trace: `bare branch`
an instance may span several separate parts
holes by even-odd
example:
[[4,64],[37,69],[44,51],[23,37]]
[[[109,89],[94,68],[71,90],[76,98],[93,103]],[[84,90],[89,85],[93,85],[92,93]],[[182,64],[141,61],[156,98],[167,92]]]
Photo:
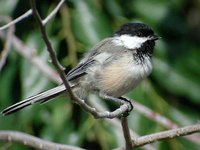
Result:
[[53,11],[42,21],[43,26],[44,24],[45,26],[47,22],[52,18],[54,17],[52,16],[56,16],[55,15],[58,11],[62,5],[65,1],[66,0],[61,0]]
[[14,131],[0,131],[0,140],[2,140],[10,142],[12,141],[21,143],[28,146],[32,147],[36,149],[48,150],[52,149],[57,150],[83,150],[83,149],[78,147],[55,143],[44,140],[41,139],[25,133]]
[[139,103],[134,100],[134,106],[136,107],[134,107],[136,111],[137,111],[141,114],[150,119],[162,125],[168,129],[171,129],[176,128],[179,126],[167,118],[163,116],[158,113],[155,112],[149,108]]
[[[33,49],[29,47],[22,42],[18,37],[14,36],[12,38],[12,44],[15,48],[15,50],[29,61],[34,65],[42,72],[51,80],[58,84],[62,83],[61,82],[61,81],[57,72],[55,71],[44,62],[41,58],[36,55],[36,50]],[[0,38],[4,39],[4,41],[6,37],[1,31],[0,33]]]
[[1,27],[0,26],[0,31],[5,29],[15,24],[28,17],[32,14],[32,10],[31,9],[29,10],[25,13],[19,17],[15,19],[9,23]]
[[12,41],[15,28],[14,26],[10,26],[7,32],[5,45],[3,50],[2,51],[0,57],[0,72],[3,67],[6,61],[8,55],[11,49]]
[[[67,150],[71,149],[76,150],[81,150],[81,148],[59,144],[43,140],[27,134],[19,132],[13,131],[0,131],[0,140],[13,141],[14,141],[39,149],[60,149]],[[151,143],[162,140],[167,139],[175,138],[176,137],[188,135],[200,131],[200,124],[195,124],[197,125],[193,125],[185,127],[179,128],[161,132],[148,135],[137,138],[136,141],[132,141],[132,148],[134,147],[138,147]],[[120,149],[125,149],[123,148],[117,148]]]
[[[159,124],[160,124],[164,127],[168,129],[174,129],[180,127],[180,126],[171,121],[171,120],[160,114],[141,104],[137,102],[134,99],[134,106],[136,107],[134,107],[136,111],[139,111],[137,112],[143,115],[149,119],[158,123]],[[189,140],[198,144],[200,144],[200,135],[192,135],[188,136],[183,137]]]
[[[106,111],[106,109],[107,109],[105,105],[103,108],[99,102],[99,100],[96,95],[90,95],[89,100],[90,100],[89,102],[93,105],[91,106],[95,106],[98,110],[102,111]],[[119,119],[117,118],[113,118],[115,119],[103,119],[107,122],[112,126],[116,128],[116,131],[121,131],[121,124]],[[132,140],[133,140],[139,137],[139,135],[131,129],[129,129],[130,135]],[[143,148],[143,149],[148,150],[155,150],[155,149],[152,145],[148,144],[149,145],[145,145]],[[119,134],[121,135],[120,138],[124,135],[120,132]]]
[[[171,122],[171,126],[169,123],[170,126],[167,127],[173,127],[177,126],[177,130],[178,128],[179,130],[178,125],[177,125],[168,119],[161,115],[155,112],[154,112],[150,109],[146,107],[141,104],[137,103],[134,100],[134,109],[137,110],[137,111],[145,116],[150,119],[151,119],[153,118],[149,116],[151,114],[152,116],[152,114],[156,115],[155,114],[161,117],[161,118],[165,118],[169,122]],[[92,95],[90,102],[93,106],[96,106],[99,110],[104,111],[105,111],[105,107],[100,107],[102,106],[98,103],[98,99],[94,96]],[[183,137],[189,140],[198,144],[200,143],[199,138],[199,136],[195,134],[186,136]],[[119,129],[121,128],[120,125],[120,123],[118,119],[116,118],[111,120],[110,119],[106,119],[106,121]],[[140,138],[133,130],[129,129],[130,131],[132,142],[135,141]],[[146,148],[148,149],[152,149],[154,148],[147,143],[149,145],[144,145],[149,147]],[[160,123],[159,121],[160,120],[156,120],[157,123]],[[142,114],[144,113],[142,112],[145,111],[145,113],[148,113],[146,114]],[[166,125],[161,123],[161,124],[162,126],[163,124],[165,128],[165,126]],[[138,106],[142,108],[137,108]],[[148,114],[149,114],[148,116],[147,114]],[[154,119],[153,121],[155,121]]]
[[77,99],[75,95],[73,93],[67,80],[65,76],[65,73],[63,68],[58,61],[55,54],[55,51],[52,46],[48,38],[45,28],[43,24],[40,16],[36,8],[35,2],[34,0],[30,0],[32,11],[33,9],[33,14],[36,20],[39,25],[42,36],[43,39],[47,47],[47,49],[50,55],[52,62],[52,63],[55,67],[59,74],[63,82],[63,83],[68,91],[70,96],[73,100],[76,99]]
[[[1,27],[0,26],[0,31],[10,27],[10,26],[14,25],[19,22],[28,17],[31,15],[32,15],[32,9],[29,10],[22,15],[17,18],[6,24]],[[66,0],[61,0],[53,11],[42,21],[43,25],[44,25],[52,18],[53,18],[60,8],[65,1]]]
[[152,134],[140,137],[135,141],[132,141],[132,146],[135,147],[143,146],[143,145],[151,143],[162,140],[167,139],[171,139],[177,137],[188,135],[196,132],[200,132],[200,124],[195,124],[197,125],[192,125],[180,128],[168,130],[169,131],[165,131]]
[[128,126],[127,117],[122,116],[121,119],[121,123],[123,131],[124,136],[126,143],[126,150],[131,150],[132,145],[131,138]]

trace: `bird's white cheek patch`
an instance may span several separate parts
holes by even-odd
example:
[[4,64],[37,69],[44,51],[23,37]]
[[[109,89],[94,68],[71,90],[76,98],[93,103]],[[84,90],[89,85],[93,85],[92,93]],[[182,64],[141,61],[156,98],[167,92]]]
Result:
[[125,47],[129,49],[133,49],[140,48],[142,44],[148,40],[150,38],[146,37],[141,37],[126,35],[122,35],[118,37],[115,37],[113,40],[113,41],[116,45]]

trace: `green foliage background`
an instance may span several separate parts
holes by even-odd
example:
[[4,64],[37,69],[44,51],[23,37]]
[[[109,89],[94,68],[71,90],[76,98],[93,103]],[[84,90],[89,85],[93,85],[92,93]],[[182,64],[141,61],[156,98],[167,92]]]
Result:
[[[154,54],[154,70],[150,77],[143,82],[134,91],[127,94],[130,97],[159,113],[181,126],[190,125],[196,123],[200,117],[200,29],[200,0],[89,0],[72,0],[66,2],[56,17],[48,23],[47,30],[58,56],[60,62],[65,66],[67,72],[75,65],[82,55],[85,52],[102,39],[110,35],[122,24],[128,22],[143,22],[151,26],[162,39],[157,43]],[[79,106],[75,105],[67,98],[63,96],[51,102],[44,105],[38,105],[30,107],[12,115],[4,117],[0,116],[0,130],[15,130],[25,132],[51,141],[79,146],[88,149],[110,149],[122,146],[123,141],[120,141],[115,130],[107,123],[100,120],[96,120],[90,115],[84,112]],[[26,59],[17,53],[12,46],[12,48],[5,65],[0,74],[0,110],[20,100],[37,93],[55,86],[55,84],[51,81]],[[46,48],[41,38],[38,27],[32,16],[15,25],[15,34],[21,39],[30,47],[37,49],[39,56],[50,65],[48,53],[45,50]],[[130,127],[139,134],[143,135],[167,129],[166,128],[152,121],[133,110],[128,119]],[[30,8],[29,1],[23,0],[0,0],[0,16],[10,16],[14,18],[18,17]],[[156,149],[187,150],[198,150],[200,146],[182,138],[162,141],[152,144]],[[58,1],[37,0],[39,13],[44,17],[55,7]],[[15,143],[7,143],[0,140],[0,147],[10,149],[29,149],[28,147]],[[0,50],[3,50],[4,40],[0,39]],[[0,23],[3,25],[1,18]]]

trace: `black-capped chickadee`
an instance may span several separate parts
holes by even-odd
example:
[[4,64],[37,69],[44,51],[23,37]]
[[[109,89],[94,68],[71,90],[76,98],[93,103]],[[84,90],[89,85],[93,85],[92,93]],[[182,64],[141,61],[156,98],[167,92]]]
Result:
[[[151,61],[153,50],[155,45],[155,41],[159,39],[159,38],[150,27],[142,23],[129,23],[124,25],[111,37],[105,39],[100,42],[89,51],[76,67],[71,70],[66,76],[71,86],[74,93],[81,99],[86,100],[90,93],[94,93],[98,94],[101,98],[119,102],[122,103],[126,100],[121,96],[124,94],[135,88],[141,80],[148,76],[152,70],[152,59]],[[55,97],[66,92],[65,86],[62,84],[49,90],[30,97],[7,108],[2,111],[2,115],[7,115],[19,110],[25,107],[38,102],[42,103],[46,102]]]

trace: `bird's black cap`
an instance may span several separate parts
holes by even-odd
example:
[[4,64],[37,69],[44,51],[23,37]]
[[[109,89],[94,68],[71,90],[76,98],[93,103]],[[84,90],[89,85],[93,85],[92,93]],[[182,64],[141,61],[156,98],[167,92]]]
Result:
[[127,35],[136,36],[143,37],[154,36],[154,32],[150,27],[143,23],[129,23],[122,25],[119,30],[115,32],[115,35],[119,36],[123,35]]

